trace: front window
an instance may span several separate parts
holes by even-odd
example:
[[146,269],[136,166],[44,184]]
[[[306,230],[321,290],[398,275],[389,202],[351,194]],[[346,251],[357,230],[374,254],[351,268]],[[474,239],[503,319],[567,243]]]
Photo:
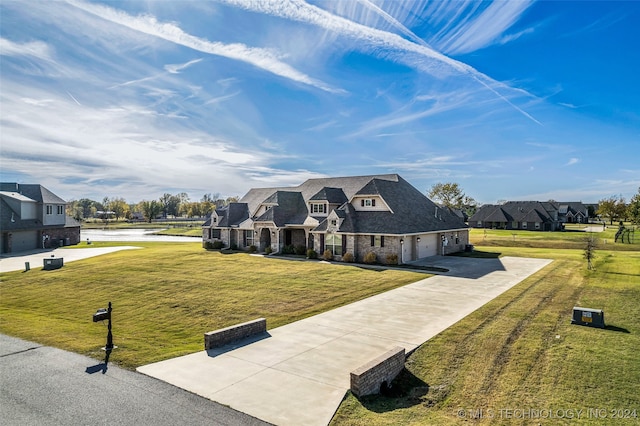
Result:
[[323,203],[312,203],[311,206],[311,213],[319,213],[326,214],[327,212],[327,205]]
[[64,206],[60,205],[58,205],[57,208],[57,214],[60,215],[64,214]]
[[212,238],[215,239],[220,239],[221,237],[221,233],[220,229],[212,229]]
[[254,245],[254,231],[252,230],[245,230],[244,233],[244,246],[247,247],[253,245]]
[[384,236],[376,235],[372,235],[371,238],[371,246],[374,247],[384,247]]
[[49,215],[53,214],[53,206],[51,205],[47,205],[46,208],[46,214]]
[[338,234],[327,234],[325,240],[325,250],[330,250],[334,256],[342,255],[342,235]]

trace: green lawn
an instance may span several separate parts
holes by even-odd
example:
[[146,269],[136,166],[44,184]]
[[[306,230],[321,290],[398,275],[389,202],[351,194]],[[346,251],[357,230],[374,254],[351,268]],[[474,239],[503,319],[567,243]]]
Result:
[[538,248],[573,249],[583,249],[587,238],[591,235],[595,237],[599,248],[608,250],[635,251],[640,250],[640,229],[636,230],[633,244],[614,242],[618,226],[607,226],[606,230],[592,233],[581,231],[585,225],[579,226],[575,225],[563,232],[548,232],[513,230],[471,229],[470,240],[472,244],[480,246],[499,246]]
[[[424,344],[409,357],[405,369],[396,381],[394,395],[366,397],[359,400],[349,393],[334,418],[332,425],[443,425],[468,423],[491,424],[575,424],[579,414],[579,424],[638,424],[640,413],[640,251],[597,251],[596,271],[587,272],[582,250],[481,246],[477,250],[514,256],[554,258],[554,262]],[[570,325],[572,307],[576,305],[604,309],[607,330]],[[562,416],[574,416],[574,420],[525,417],[525,412],[543,417],[549,410]],[[617,414],[636,416],[626,420],[612,419]]]
[[[408,359],[406,367],[394,385],[392,395],[358,399],[348,394],[333,420],[334,425],[407,425],[472,423],[487,424],[638,424],[638,418],[612,422],[613,414],[640,415],[640,240],[633,244],[613,244],[614,227],[600,234],[594,271],[588,271],[582,257],[586,232],[520,232],[471,230],[476,256],[518,256],[552,258],[554,262],[419,347]],[[0,332],[101,358],[107,327],[91,322],[91,314],[111,300],[114,305],[114,343],[119,346],[110,359],[129,368],[203,349],[203,332],[264,316],[270,329],[425,277],[408,271],[372,271],[352,265],[335,265],[205,251],[196,243],[132,243],[145,249],[112,254],[67,264],[61,270],[20,272],[0,274]],[[603,309],[608,329],[600,330],[569,324],[573,305]],[[580,416],[580,420],[526,418],[521,410],[535,410]],[[123,243],[94,243],[93,247],[118,245]]]
[[[100,359],[106,339],[106,325],[92,322],[92,314],[112,301],[114,342],[119,348],[111,355],[111,361],[128,368],[198,351],[203,349],[203,333],[219,328],[261,317],[267,318],[268,327],[272,328],[370,296],[424,278],[424,274],[405,271],[374,271],[351,266],[258,257],[245,254],[223,254],[202,249],[200,243],[127,243],[145,248],[120,252],[66,264],[62,269],[51,271],[35,270],[0,274],[0,332],[87,355]],[[117,243],[94,243],[91,247],[112,246]]]

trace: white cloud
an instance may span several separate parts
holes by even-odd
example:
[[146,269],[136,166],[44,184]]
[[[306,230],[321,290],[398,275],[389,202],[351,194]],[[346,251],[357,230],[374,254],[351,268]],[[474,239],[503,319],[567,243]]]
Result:
[[250,47],[240,43],[225,44],[220,42],[213,42],[186,33],[175,24],[159,22],[152,16],[131,16],[124,12],[109,7],[72,0],[66,1],[80,9],[104,19],[142,33],[150,35],[202,52],[245,62],[276,75],[326,91],[336,93],[344,93],[344,90],[334,88],[297,70],[279,59],[277,52],[265,49]]
[[187,62],[183,64],[169,64],[165,65],[164,69],[168,72],[173,74],[177,74],[181,71],[191,66],[192,65],[202,61],[202,59],[196,59]]
[[5,38],[0,38],[0,55],[13,56],[30,56],[45,60],[51,60],[52,54],[52,48],[47,43],[40,41],[35,41],[23,43],[17,43]]
[[458,24],[455,28],[447,33],[440,41],[437,45],[445,52],[449,54],[459,54],[468,53],[474,51],[492,44],[501,38],[502,34],[514,24],[530,6],[534,2],[530,1],[494,1],[476,17],[470,14]]
[[574,158],[570,158],[568,162],[564,165],[566,166],[570,166],[576,164],[580,161],[578,158],[572,157]]
[[[222,2],[248,10],[268,14],[295,21],[308,23],[324,29],[359,41],[356,47],[392,61],[405,64],[418,70],[440,78],[449,77],[453,75],[468,77],[482,86],[526,117],[540,125],[540,122],[512,102],[504,95],[499,92],[494,86],[499,86],[504,89],[508,88],[466,64],[451,58],[433,49],[427,45],[419,44],[409,41],[395,34],[369,27],[332,14],[318,7],[308,4],[301,0],[259,0],[255,1],[235,0],[221,0]],[[499,24],[508,27],[507,23],[512,22],[518,16],[517,11],[522,11],[522,6],[512,6],[500,8],[496,6],[488,15],[498,20]],[[530,2],[521,2],[528,5]]]

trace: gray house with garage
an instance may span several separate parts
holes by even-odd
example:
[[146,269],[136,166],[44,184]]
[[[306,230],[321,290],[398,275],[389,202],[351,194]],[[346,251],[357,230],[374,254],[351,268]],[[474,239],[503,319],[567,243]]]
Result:
[[66,215],[66,201],[59,197],[43,186],[38,184],[29,184],[7,183],[2,182],[0,186],[0,249],[2,253],[12,253],[36,249],[59,247],[65,245],[78,244],[80,240],[80,223],[71,217]]
[[549,201],[545,202],[533,201],[509,201],[499,205],[483,205],[468,220],[469,227],[482,228],[545,231],[554,231],[563,229],[564,223],[588,223],[589,216],[587,207],[580,202],[563,202]]
[[336,260],[341,260],[346,253],[351,253],[357,261],[362,261],[369,252],[374,253],[379,263],[385,263],[389,255],[396,255],[400,264],[431,256],[448,254],[464,250],[469,243],[468,228],[462,219],[447,209],[440,208],[423,194],[397,174],[310,179],[295,187],[253,188],[237,202],[215,210],[203,226],[203,246],[217,241],[228,247],[244,249],[254,246],[260,252],[267,251],[279,252],[288,247],[311,249],[322,255],[328,249]]

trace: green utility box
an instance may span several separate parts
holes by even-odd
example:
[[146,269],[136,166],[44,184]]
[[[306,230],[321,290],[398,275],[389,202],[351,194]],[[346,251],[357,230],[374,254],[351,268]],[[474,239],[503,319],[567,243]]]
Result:
[[43,269],[46,270],[52,270],[61,268],[63,265],[63,258],[45,258],[44,260],[44,264]]
[[604,314],[602,310],[596,309],[587,308],[579,307],[573,307],[573,314],[571,323],[574,324],[587,326],[599,328],[605,328],[604,318]]

